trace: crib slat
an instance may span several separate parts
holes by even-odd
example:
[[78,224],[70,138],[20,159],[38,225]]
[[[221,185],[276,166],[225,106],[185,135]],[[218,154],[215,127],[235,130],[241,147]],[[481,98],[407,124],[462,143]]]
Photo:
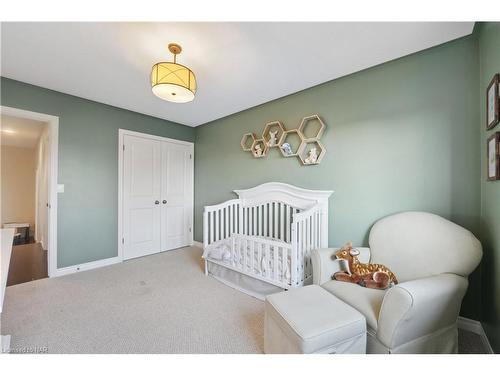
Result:
[[225,226],[224,234],[224,238],[228,238],[229,236],[229,206],[225,208],[224,213],[224,228]]
[[268,217],[268,205],[266,202],[264,205],[264,216],[263,220],[264,230],[264,236],[268,236],[269,232],[268,231],[268,219],[267,221]]
[[258,206],[255,206],[254,209],[254,215],[253,219],[254,227],[254,235],[257,236],[258,236]]
[[215,213],[215,241],[218,241],[220,239],[219,234],[219,210],[216,210]]
[[304,269],[304,262],[305,236],[305,225],[304,221],[300,221],[300,244],[301,242],[300,251],[301,249],[300,256],[300,265],[301,267],[299,271],[300,271],[300,281],[303,281]]
[[320,226],[320,213],[318,210],[316,213],[316,248],[320,248],[321,247],[320,240],[319,230]]
[[251,268],[250,272],[253,273],[255,272],[255,241],[252,241],[251,244],[250,254],[251,258]]
[[290,207],[289,205],[285,205],[285,226],[286,230],[285,237],[285,241],[290,243],[291,242],[290,237]]
[[286,284],[287,282],[286,276],[288,253],[288,249],[284,247],[282,247],[282,253],[281,251],[282,257],[282,267],[281,280],[283,284]]
[[246,271],[247,271],[248,265],[247,266],[248,260],[248,248],[249,244],[248,242],[248,238],[246,238],[243,245],[243,270]]
[[278,239],[279,237],[278,228],[279,214],[278,210],[279,212],[278,202],[275,202],[274,207],[274,233],[273,238],[274,238]]
[[280,239],[284,241],[285,241],[284,230],[284,215],[285,213],[284,208],[284,204],[281,203],[280,206]]
[[215,211],[209,214],[210,220],[210,243],[213,243],[215,240]]
[[278,267],[279,261],[279,251],[280,247],[276,246],[273,246],[273,254],[274,258],[273,265],[274,270],[273,271],[273,278],[275,281],[279,281],[278,269],[280,268]]
[[233,267],[235,264],[235,250],[237,245],[238,237],[233,237],[232,240],[232,245],[230,251],[230,263]]
[[266,260],[265,265],[265,274],[266,278],[270,278],[270,271],[269,267],[270,259],[270,246],[271,245],[267,244],[265,246],[265,255],[266,253],[265,260]]
[[291,237],[292,247],[290,263],[291,277],[290,283],[292,286],[296,286],[297,272],[298,247],[297,235],[298,227],[296,222],[295,221],[292,223],[291,230]]
[[228,223],[229,231],[229,236],[231,236],[233,232],[233,205],[231,205],[228,207],[229,213],[229,225]]
[[307,244],[305,262],[306,266],[305,267],[305,272],[306,270],[304,277],[306,277],[309,273],[310,263],[309,265],[311,246],[312,236],[311,229],[312,231],[311,226],[312,222],[311,221],[311,217],[308,217],[306,222],[307,234]]

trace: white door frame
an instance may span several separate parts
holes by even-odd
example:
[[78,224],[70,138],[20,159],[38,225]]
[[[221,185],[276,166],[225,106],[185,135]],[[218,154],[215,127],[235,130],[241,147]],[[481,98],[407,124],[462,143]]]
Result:
[[48,124],[49,140],[49,176],[48,180],[49,202],[49,221],[47,250],[48,252],[48,276],[53,277],[57,275],[57,206],[58,201],[57,197],[58,177],[58,139],[59,117],[41,113],[4,106],[0,106],[0,112],[5,115],[44,122]]
[[[143,133],[119,128],[118,166],[118,258],[124,261],[123,242],[123,178],[124,136],[127,135],[144,138],[152,140],[166,141],[169,142],[189,146],[191,150],[192,160],[192,167],[194,164],[194,143],[190,142]],[[191,197],[190,208],[190,225],[191,229],[190,236],[190,244],[193,244],[193,236],[194,232],[193,228],[194,214],[194,168],[191,168],[191,185],[193,189],[193,196]]]

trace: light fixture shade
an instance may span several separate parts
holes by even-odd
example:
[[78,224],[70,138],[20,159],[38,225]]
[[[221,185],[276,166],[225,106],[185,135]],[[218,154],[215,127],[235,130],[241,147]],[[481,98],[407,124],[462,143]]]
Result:
[[194,73],[188,68],[180,64],[169,62],[161,62],[153,65],[151,76],[151,83],[153,93],[160,98],[165,100],[177,103],[185,103],[193,100],[196,92],[196,81]]

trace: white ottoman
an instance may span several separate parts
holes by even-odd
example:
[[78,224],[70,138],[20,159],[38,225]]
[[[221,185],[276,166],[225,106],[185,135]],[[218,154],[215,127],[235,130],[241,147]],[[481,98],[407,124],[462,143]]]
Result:
[[264,350],[266,354],[303,353],[366,353],[366,324],[365,317],[356,310],[319,286],[315,285],[308,286],[268,296],[265,303],[265,317]]

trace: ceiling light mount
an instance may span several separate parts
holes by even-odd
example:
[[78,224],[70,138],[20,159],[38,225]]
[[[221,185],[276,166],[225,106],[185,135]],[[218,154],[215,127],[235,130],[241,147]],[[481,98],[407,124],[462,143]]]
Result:
[[193,101],[197,88],[195,75],[189,68],[176,62],[176,56],[182,52],[182,47],[176,43],[170,43],[168,46],[169,51],[173,54],[173,62],[159,62],[153,66],[151,74],[151,84],[153,93],[161,99],[177,103],[184,103]]
[[182,52],[182,48],[179,44],[175,43],[170,43],[168,46],[169,51],[174,55],[174,64],[176,60],[176,56]]

